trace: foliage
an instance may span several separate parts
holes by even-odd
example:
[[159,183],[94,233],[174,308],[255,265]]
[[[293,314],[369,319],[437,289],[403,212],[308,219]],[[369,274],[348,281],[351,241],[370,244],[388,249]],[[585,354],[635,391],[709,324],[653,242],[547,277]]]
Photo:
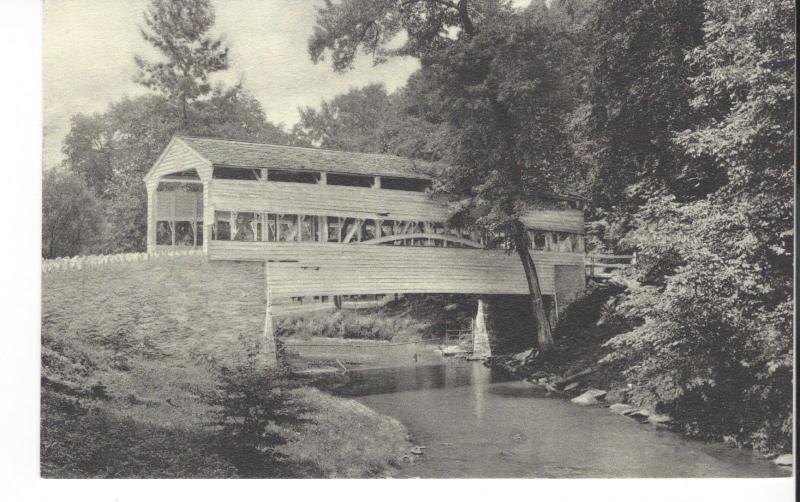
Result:
[[439,128],[433,123],[413,117],[407,109],[410,105],[404,90],[389,94],[382,84],[371,84],[361,88],[351,89],[348,93],[337,96],[330,101],[322,101],[319,110],[309,107],[300,110],[300,121],[293,130],[296,136],[323,148],[371,153],[389,153],[414,158],[433,160],[437,158],[436,146],[431,136],[435,136]]
[[291,391],[296,385],[279,371],[268,369],[258,362],[258,356],[254,353],[249,363],[231,368],[222,367],[219,372],[219,383],[215,392],[208,397],[208,401],[215,409],[212,421],[218,428],[220,436],[220,448],[224,457],[235,466],[241,477],[277,477],[281,475],[282,464],[287,458],[276,453],[275,447],[285,442],[291,428],[306,420],[303,416],[308,410],[306,403],[299,402]]
[[136,81],[149,88],[157,91],[168,99],[170,103],[181,111],[184,123],[187,124],[187,105],[210,92],[209,74],[228,69],[228,48],[223,46],[222,41],[207,34],[214,25],[215,15],[211,0],[153,0],[144,15],[145,28],[140,28],[142,37],[165,56],[166,61],[150,62],[139,56],[134,57],[139,70]]
[[690,159],[673,140],[673,135],[693,124],[698,115],[689,104],[691,67],[684,61],[685,53],[702,43],[703,0],[658,0],[650,2],[630,0],[598,2],[585,28],[590,34],[585,37],[589,76],[587,95],[587,115],[583,120],[597,154],[591,155],[594,167],[591,179],[591,195],[595,204],[606,209],[622,206],[629,213],[647,199],[653,189],[666,189],[682,197],[697,197],[714,190],[717,185],[720,172],[704,158]]
[[54,169],[44,173],[43,181],[42,202],[42,258],[51,258],[76,255],[84,251],[93,244],[102,229],[102,215],[96,199],[81,177],[62,169]]
[[363,313],[354,311],[327,312],[320,314],[308,314],[301,317],[284,317],[277,319],[275,330],[276,336],[281,337],[291,336],[312,337],[321,337],[391,341],[401,339],[419,339],[429,332],[429,324],[407,316],[388,316],[385,311]]

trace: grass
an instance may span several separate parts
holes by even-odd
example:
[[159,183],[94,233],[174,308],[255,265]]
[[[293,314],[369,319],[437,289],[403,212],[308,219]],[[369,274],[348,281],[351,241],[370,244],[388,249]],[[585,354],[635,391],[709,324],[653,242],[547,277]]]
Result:
[[[112,264],[102,267],[54,272],[43,275],[42,322],[41,470],[43,477],[152,478],[179,478],[238,477],[242,475],[214,421],[220,410],[209,397],[220,392],[219,369],[247,364],[259,342],[265,308],[263,267],[257,264],[205,262],[201,257],[180,257],[142,262]],[[305,412],[278,432],[281,440],[274,453],[281,458],[280,467],[258,473],[259,477],[339,476],[362,477],[379,475],[391,466],[407,433],[400,424],[348,400],[332,397],[313,389],[300,387],[289,391]]]

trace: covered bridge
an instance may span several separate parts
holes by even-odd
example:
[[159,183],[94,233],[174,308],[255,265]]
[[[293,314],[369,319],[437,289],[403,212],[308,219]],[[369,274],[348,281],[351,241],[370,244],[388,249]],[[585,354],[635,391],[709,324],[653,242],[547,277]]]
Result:
[[[280,297],[407,293],[528,294],[528,287],[519,257],[501,249],[485,249],[486,237],[475,229],[447,226],[448,207],[428,194],[433,165],[390,155],[355,153],[175,135],[145,177],[148,197],[147,244],[149,253],[176,246],[200,247],[209,260],[257,261],[267,263],[267,296]],[[583,203],[576,197],[546,196],[546,209],[531,210],[522,220],[531,234],[532,254],[540,280],[542,292],[557,311],[585,288]]]

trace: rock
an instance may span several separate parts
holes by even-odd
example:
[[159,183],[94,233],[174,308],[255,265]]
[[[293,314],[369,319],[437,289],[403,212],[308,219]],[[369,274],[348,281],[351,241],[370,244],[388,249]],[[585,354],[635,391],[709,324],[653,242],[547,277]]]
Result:
[[624,415],[628,412],[634,410],[634,407],[626,404],[620,403],[613,403],[609,408],[612,412],[617,414]]
[[635,409],[630,411],[622,414],[629,417],[643,422],[647,420],[650,415],[650,411],[643,409]]
[[654,425],[666,425],[672,422],[671,417],[667,415],[652,413],[647,418],[648,422]]
[[415,446],[411,448],[410,448],[409,452],[415,455],[422,455],[423,453],[423,449],[427,448],[424,446]]
[[514,360],[520,361],[524,361],[532,354],[533,350],[534,349],[529,349],[529,350],[515,354],[512,356]]
[[568,392],[578,388],[580,386],[580,382],[574,382],[564,387],[563,391]]
[[793,454],[781,454],[772,461],[777,465],[782,466],[786,466],[790,467],[793,466]]
[[572,403],[584,406],[599,404],[601,399],[606,395],[606,391],[595,389],[590,389],[571,400]]

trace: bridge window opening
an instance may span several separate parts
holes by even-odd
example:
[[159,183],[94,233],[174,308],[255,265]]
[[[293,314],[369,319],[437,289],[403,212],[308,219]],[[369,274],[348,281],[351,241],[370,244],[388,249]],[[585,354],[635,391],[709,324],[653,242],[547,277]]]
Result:
[[547,242],[546,233],[541,231],[530,231],[533,236],[531,240],[533,245],[533,250],[544,251],[547,249]]
[[381,231],[381,236],[390,236],[395,235],[395,231],[396,221],[392,220],[383,220],[380,225]]
[[314,216],[300,215],[298,218],[300,230],[299,235],[299,242],[315,242],[317,239],[316,218]]
[[231,222],[230,224],[231,213],[227,211],[215,211],[215,220],[212,226],[212,240],[231,240]]
[[327,242],[338,243],[336,242],[341,242],[341,219],[337,217],[333,217],[329,216],[327,219],[327,230],[328,234],[327,238]]
[[327,173],[327,184],[331,185],[357,187],[372,188],[374,181],[374,176],[367,176],[344,174]]
[[405,178],[385,177],[381,177],[381,188],[383,189],[407,191],[420,192],[424,192],[431,187],[431,182],[428,180],[416,178]]
[[196,246],[194,227],[193,223],[189,221],[178,221],[174,223],[175,235],[175,240],[174,245],[179,246]]
[[294,170],[274,169],[268,169],[267,181],[286,182],[294,183],[317,184],[322,176],[319,172]]
[[277,236],[277,242],[294,242],[298,241],[298,234],[297,215],[278,215]]
[[573,252],[573,240],[570,234],[560,232],[555,234],[556,239],[557,243],[556,250],[559,252]]
[[585,251],[585,247],[584,236],[579,234],[574,234],[575,240],[575,244],[574,251],[577,252],[584,253]]
[[256,231],[255,213],[249,212],[240,212],[235,216],[234,235],[233,240],[240,241],[255,241]]
[[[420,246],[470,248],[488,247],[496,249],[510,249],[509,237],[505,232],[490,233],[475,227],[449,227],[443,222],[430,222],[387,220],[369,218],[263,213],[252,211],[215,211],[215,220],[210,230],[213,240],[223,240],[273,242],[308,242],[351,243],[368,242],[380,239],[381,243],[398,246]],[[178,221],[161,219],[157,221],[157,244],[165,245],[202,245],[202,220],[189,221],[185,220]],[[528,229],[532,250],[539,251],[584,253],[584,237],[577,233],[545,231]]]
[[169,221],[157,221],[156,242],[157,245],[172,245],[172,227]]
[[212,178],[215,179],[241,180],[254,181],[260,178],[255,169],[236,168],[228,167],[221,167],[215,166],[213,171]]
[[342,233],[343,237],[341,242],[345,243],[354,242],[359,242],[362,240],[363,226],[363,221],[356,218],[344,218],[342,226]]
[[363,240],[369,240],[377,238],[377,226],[374,220],[369,219],[364,221],[363,227]]

